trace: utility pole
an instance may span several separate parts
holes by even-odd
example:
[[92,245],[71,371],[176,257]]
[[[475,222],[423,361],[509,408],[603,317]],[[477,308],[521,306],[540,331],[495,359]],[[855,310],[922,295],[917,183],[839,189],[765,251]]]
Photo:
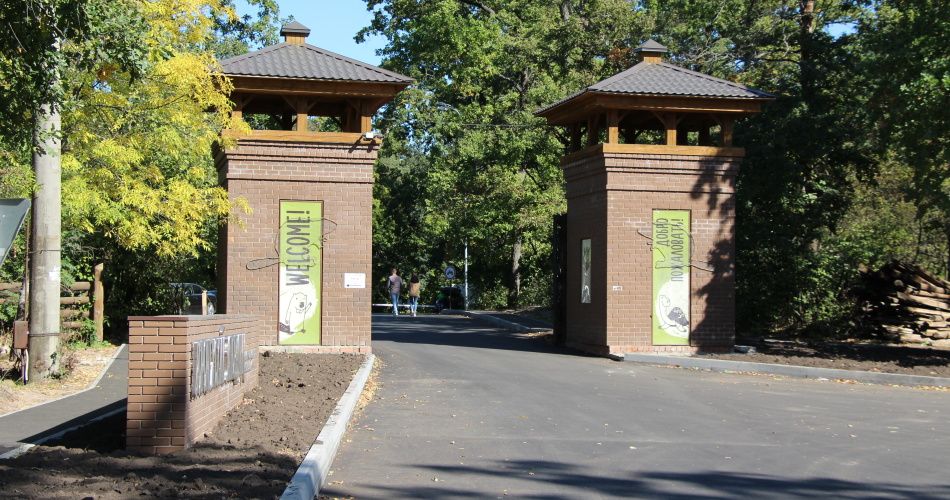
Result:
[[[57,372],[59,368],[58,352],[60,331],[61,241],[61,165],[60,114],[55,104],[44,104],[37,110],[33,160],[35,178],[37,187],[33,199],[32,242],[33,255],[30,261],[29,318],[29,345],[30,361],[28,369],[30,381],[40,381]],[[54,71],[52,81],[56,81],[57,75]]]

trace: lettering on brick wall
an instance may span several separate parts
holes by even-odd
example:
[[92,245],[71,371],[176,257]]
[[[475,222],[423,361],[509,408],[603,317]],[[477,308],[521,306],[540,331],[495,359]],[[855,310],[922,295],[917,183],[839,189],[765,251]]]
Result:
[[191,398],[196,398],[228,383],[244,381],[244,375],[253,369],[253,351],[245,351],[246,337],[244,333],[230,335],[199,340],[192,343],[191,394]]

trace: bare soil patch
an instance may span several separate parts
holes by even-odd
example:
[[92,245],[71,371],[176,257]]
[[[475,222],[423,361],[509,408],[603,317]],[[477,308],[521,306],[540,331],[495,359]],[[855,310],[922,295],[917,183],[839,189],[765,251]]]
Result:
[[97,422],[15,458],[0,461],[0,498],[43,499],[211,498],[256,499],[279,498],[303,457],[310,448],[365,358],[361,355],[337,354],[298,354],[266,353],[260,357],[260,385],[246,395],[244,403],[227,414],[212,431],[190,449],[161,456],[148,456],[124,450],[125,413]]
[[[57,499],[198,498],[266,499],[279,497],[364,359],[356,355],[269,354],[261,356],[260,386],[246,395],[245,403],[227,414],[212,432],[190,449],[155,458],[124,451],[125,414],[93,424],[62,439],[33,449],[20,457],[0,462],[0,498]],[[766,363],[950,377],[950,353],[947,349],[843,343],[754,341],[744,340],[738,344],[756,347],[755,354],[707,353],[704,357]],[[552,335],[532,334],[540,340],[549,341]],[[531,316],[544,317],[536,309]],[[364,394],[361,405],[369,403]]]
[[743,353],[705,353],[697,356],[702,358],[811,367],[950,378],[950,349],[920,346],[873,344],[854,342],[813,342],[750,340],[740,340],[737,344],[756,348],[755,352]]

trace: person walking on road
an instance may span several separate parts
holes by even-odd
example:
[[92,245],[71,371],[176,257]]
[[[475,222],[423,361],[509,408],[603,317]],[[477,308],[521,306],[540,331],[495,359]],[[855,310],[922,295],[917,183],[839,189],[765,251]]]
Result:
[[393,315],[398,316],[399,297],[401,293],[403,285],[403,280],[397,275],[397,269],[393,268],[387,282],[387,288],[389,292],[393,306]]
[[409,281],[409,293],[408,291],[410,311],[412,316],[417,316],[418,300],[419,302],[421,284],[417,272],[413,272]]

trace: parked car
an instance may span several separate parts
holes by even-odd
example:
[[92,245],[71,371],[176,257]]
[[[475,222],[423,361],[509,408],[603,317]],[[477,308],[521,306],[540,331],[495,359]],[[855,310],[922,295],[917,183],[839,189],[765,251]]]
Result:
[[[173,302],[176,314],[201,315],[213,315],[217,310],[216,295],[216,291],[206,289],[200,285],[192,283],[171,283],[173,298]],[[202,292],[207,292],[207,306],[204,312],[201,307],[202,299]]]

